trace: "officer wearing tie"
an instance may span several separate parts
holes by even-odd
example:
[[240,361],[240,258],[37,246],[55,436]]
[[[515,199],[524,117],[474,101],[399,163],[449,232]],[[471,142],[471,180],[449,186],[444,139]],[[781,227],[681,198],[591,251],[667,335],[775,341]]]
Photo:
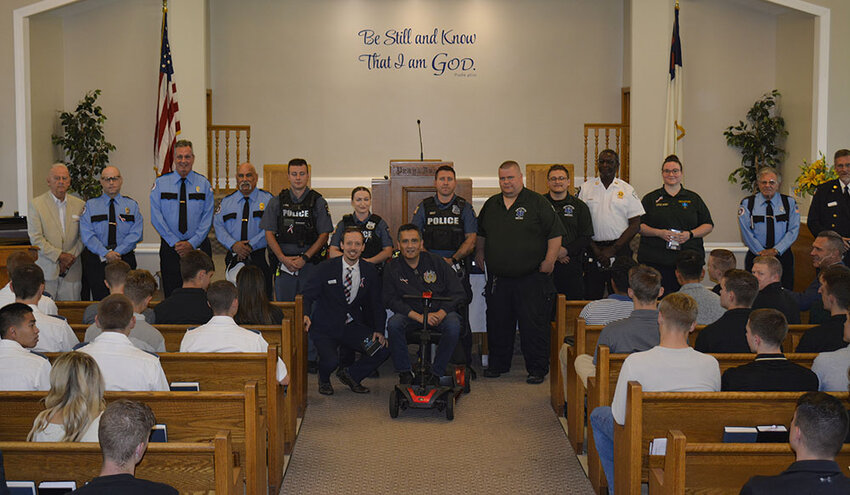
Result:
[[[831,230],[837,232],[844,240],[845,248],[850,247],[850,187],[850,149],[840,149],[834,153],[834,169],[838,178],[819,185],[813,197],[807,219],[807,225],[815,238],[822,231]],[[850,264],[850,250],[845,250],[844,264]]]
[[246,161],[237,168],[236,177],[238,190],[222,199],[213,221],[217,240],[228,250],[224,259],[228,271],[239,263],[251,263],[260,268],[264,275],[267,296],[272,297],[272,278],[266,255],[267,242],[265,236],[265,232],[259,225],[265,209],[269,204],[273,194],[256,187],[258,178],[255,167]]
[[781,262],[783,271],[781,283],[784,288],[793,291],[794,271],[794,259],[791,247],[799,235],[800,219],[799,209],[794,198],[778,193],[781,182],[781,176],[777,170],[771,167],[763,167],[758,171],[757,178],[758,193],[743,199],[738,212],[739,225],[744,242],[748,248],[745,260],[745,271],[751,271],[754,259],[759,256],[774,256]]
[[120,194],[123,181],[120,172],[116,167],[110,166],[103,169],[100,180],[103,191],[103,195],[88,200],[80,220],[81,238],[85,248],[81,256],[83,267],[83,277],[91,291],[92,299],[100,301],[110,293],[104,283],[104,267],[107,262],[121,259],[130,265],[133,270],[137,267],[134,250],[143,235],[143,219],[136,201]]
[[174,171],[158,177],[150,194],[151,222],[161,237],[160,256],[160,266],[163,282],[163,290],[166,298],[174,290],[182,285],[182,278],[180,272],[180,257],[198,248],[211,257],[211,248],[208,234],[212,225],[214,202],[213,193],[209,180],[192,170],[195,158],[191,141],[181,140],[175,144],[174,155]]

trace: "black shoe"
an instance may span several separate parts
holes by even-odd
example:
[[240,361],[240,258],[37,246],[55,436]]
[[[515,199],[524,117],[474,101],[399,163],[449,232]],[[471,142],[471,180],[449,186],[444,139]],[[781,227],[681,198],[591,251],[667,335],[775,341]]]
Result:
[[408,385],[413,384],[414,380],[414,374],[410,371],[405,371],[400,373],[399,374],[399,384],[404,385]]
[[477,373],[473,367],[471,366],[467,366],[467,370],[469,375],[469,378],[472,380],[476,380],[477,378]]
[[483,371],[483,376],[489,378],[497,378],[501,376],[501,373],[493,369],[488,368]]
[[325,395],[333,395],[334,391],[332,386],[330,382],[326,383],[319,383],[319,387],[318,390],[320,394]]
[[376,369],[368,376],[374,378],[378,378],[380,377],[379,373],[377,369]]
[[543,383],[544,379],[544,375],[533,374],[529,374],[527,377],[526,382],[529,384],[539,384]]
[[336,374],[338,379],[345,385],[349,387],[353,392],[360,394],[364,394],[370,392],[368,388],[354,381],[347,370],[348,369],[342,369],[338,370]]
[[310,374],[316,374],[318,371],[318,365],[317,361],[308,361],[307,364],[307,372]]

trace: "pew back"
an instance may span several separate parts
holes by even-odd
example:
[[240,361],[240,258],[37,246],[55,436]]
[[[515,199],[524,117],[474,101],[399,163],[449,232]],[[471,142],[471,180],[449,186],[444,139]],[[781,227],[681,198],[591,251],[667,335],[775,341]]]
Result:
[[562,415],[564,411],[564,377],[560,374],[559,356],[561,347],[566,337],[574,337],[576,332],[576,321],[581,311],[589,301],[581,300],[567,300],[563,294],[559,294],[556,303],[556,315],[554,325],[551,329],[550,348],[550,392],[551,404],[557,415]]

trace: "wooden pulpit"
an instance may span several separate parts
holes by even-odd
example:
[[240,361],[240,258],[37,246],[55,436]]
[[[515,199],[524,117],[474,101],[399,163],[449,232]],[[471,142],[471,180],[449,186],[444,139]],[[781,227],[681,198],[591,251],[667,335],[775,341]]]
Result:
[[[544,194],[548,192],[548,171],[551,166],[556,164],[527,164],[525,174],[525,187],[540,194]],[[570,181],[570,185],[568,191],[571,195],[575,194],[575,177],[573,164],[562,164],[568,171]]]
[[[276,196],[285,188],[288,188],[290,184],[288,176],[288,164],[264,164],[263,169],[263,189]],[[310,173],[308,180],[308,187],[311,187],[311,165],[308,164],[308,173]]]
[[[372,180],[372,212],[384,218],[388,225],[391,236],[396,240],[398,228],[411,220],[416,207],[424,198],[434,195],[436,191],[434,184],[434,174],[439,167],[445,165],[453,166],[453,162],[434,161],[430,160],[420,161],[391,160],[389,175],[385,178]],[[457,178],[457,185],[456,194],[464,198],[468,201],[472,201],[472,180],[468,178]]]

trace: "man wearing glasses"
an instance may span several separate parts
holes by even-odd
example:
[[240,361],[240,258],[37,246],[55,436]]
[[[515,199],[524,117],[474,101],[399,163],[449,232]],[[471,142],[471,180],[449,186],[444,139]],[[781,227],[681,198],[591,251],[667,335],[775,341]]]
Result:
[[116,167],[108,166],[101,173],[102,196],[88,200],[80,220],[81,239],[85,247],[82,256],[84,286],[88,287],[94,300],[100,300],[110,294],[104,283],[104,268],[106,263],[121,259],[130,265],[131,269],[135,269],[137,265],[134,252],[137,243],[141,240],[143,233],[143,219],[136,201],[120,193],[123,182],[120,172]]
[[589,209],[584,202],[569,193],[570,179],[568,170],[561,164],[551,165],[547,173],[548,193],[543,196],[551,202],[564,227],[565,231],[553,273],[554,284],[558,293],[564,294],[568,300],[584,300],[583,263],[584,253],[590,243],[594,232]]
[[781,262],[782,268],[781,285],[788,290],[793,290],[794,274],[794,259],[791,247],[798,236],[800,225],[800,216],[798,207],[794,198],[778,193],[781,182],[781,176],[777,170],[771,167],[762,167],[757,174],[757,185],[759,192],[743,199],[738,211],[739,224],[744,243],[749,247],[745,259],[745,270],[752,271],[754,259],[758,256],[774,256]]
[[615,151],[607,149],[600,152],[597,162],[598,177],[588,179],[581,187],[578,197],[587,204],[590,211],[594,232],[590,246],[591,254],[586,271],[585,286],[585,295],[587,299],[602,299],[610,278],[610,268],[614,259],[623,257],[630,258],[632,254],[630,242],[640,229],[641,216],[645,211],[632,186],[616,177],[619,167],[619,157]]

